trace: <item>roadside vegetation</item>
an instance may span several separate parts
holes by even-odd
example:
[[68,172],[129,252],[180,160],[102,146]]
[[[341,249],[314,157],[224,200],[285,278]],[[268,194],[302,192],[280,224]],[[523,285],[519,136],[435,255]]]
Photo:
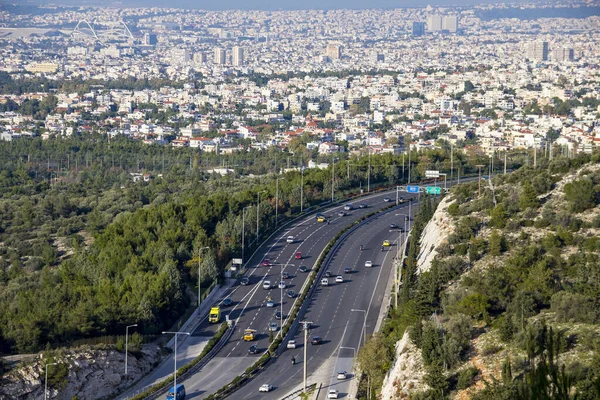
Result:
[[600,167],[600,152],[568,158],[540,159],[537,168],[523,167],[511,174],[494,176],[492,191],[487,181],[482,182],[482,194],[479,198],[477,182],[467,183],[453,189],[450,195],[454,201],[447,209],[455,230],[439,248],[430,270],[417,276],[413,271],[421,229],[430,213],[423,208],[415,222],[407,261],[404,267],[400,306],[391,311],[381,333],[374,336],[359,354],[360,365],[370,380],[373,399],[393,361],[395,344],[408,328],[411,340],[420,348],[426,371],[427,391],[402,394],[413,399],[467,398],[476,400],[503,399],[593,399],[600,397],[600,303],[600,282],[598,270],[600,259]]
[[[241,256],[242,212],[244,208],[246,258],[250,255],[255,243],[257,193],[261,193],[259,216],[261,237],[275,227],[276,182],[272,174],[284,167],[306,165],[310,154],[253,150],[222,157],[186,149],[147,145],[123,138],[107,140],[102,134],[43,140],[39,138],[0,143],[0,214],[0,354],[28,353],[64,345],[83,338],[123,334],[125,325],[137,323],[141,334],[150,335],[172,325],[193,301],[197,287],[199,263],[203,290],[218,281],[231,258]],[[304,209],[331,199],[331,169],[286,172],[279,181],[279,221],[300,210],[302,180]],[[335,169],[335,195],[339,198],[366,188],[368,157],[340,156]],[[408,159],[387,154],[371,157],[371,186],[402,184],[408,176]],[[413,182],[423,176],[426,169],[448,167],[450,155],[448,149],[413,153],[411,176]],[[462,175],[474,172],[483,159],[479,154],[455,155],[454,162]],[[245,173],[261,174],[253,178],[236,173],[224,176],[207,172],[210,168],[224,165]],[[133,181],[131,173],[147,174],[149,181]],[[515,154],[510,163],[519,166],[526,158]],[[320,159],[316,161],[331,162],[331,158]]]

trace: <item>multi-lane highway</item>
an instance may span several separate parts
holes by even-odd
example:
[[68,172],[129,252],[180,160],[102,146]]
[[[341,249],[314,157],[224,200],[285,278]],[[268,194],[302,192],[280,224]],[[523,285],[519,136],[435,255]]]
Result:
[[[383,201],[386,196],[395,200],[395,193],[386,192],[353,201],[353,209],[345,216],[340,216],[339,212],[343,210],[344,204],[329,209],[323,213],[329,222],[317,222],[314,215],[308,216],[290,225],[267,242],[254,256],[245,275],[250,281],[248,285],[236,285],[224,296],[233,300],[232,306],[222,308],[236,324],[236,331],[224,348],[199,372],[184,382],[189,398],[195,399],[207,396],[231,381],[235,377],[242,374],[267,349],[269,342],[268,324],[274,321],[277,325],[276,335],[281,327],[281,321],[275,318],[275,313],[281,310],[281,290],[277,287],[282,270],[289,274],[289,278],[284,280],[287,286],[283,292],[283,318],[287,317],[289,312],[297,298],[286,297],[286,291],[291,289],[298,293],[306,282],[310,273],[301,271],[301,266],[305,266],[310,272],[326,244],[342,229],[361,217],[390,204]],[[191,336],[213,335],[217,327],[204,320]],[[243,330],[248,328],[256,330],[256,340],[249,342],[242,341]],[[376,265],[380,263],[379,259],[390,252],[381,252],[380,245],[375,247],[379,253],[374,256]],[[264,289],[262,284],[263,280],[269,280],[274,287],[270,289]],[[248,350],[252,344],[257,345],[258,354],[249,354]],[[273,307],[267,307],[267,301],[270,297],[274,302]],[[287,242],[288,235],[295,237],[292,243]],[[364,251],[364,257],[369,252],[375,252],[373,248]],[[359,208],[360,203],[368,204],[367,208]],[[301,260],[295,257],[297,252],[301,252]],[[270,261],[268,266],[260,265],[266,260]],[[350,274],[346,279],[353,280],[354,276]],[[362,316],[352,316],[361,320]],[[331,289],[338,289],[332,285]],[[373,271],[379,270],[376,266]]]
[[[354,356],[365,336],[373,332],[382,306],[385,288],[392,277],[392,260],[398,249],[398,240],[404,241],[404,234],[397,230],[388,228],[392,222],[404,228],[404,216],[395,214],[408,214],[408,205],[406,204],[386,212],[355,229],[342,243],[325,269],[331,271],[332,277],[328,286],[319,286],[314,295],[304,319],[313,323],[308,336],[307,358],[309,371],[313,372],[329,359],[329,370],[322,382],[323,388],[320,398],[325,398],[328,389],[338,390],[341,399],[348,393]],[[294,389],[302,382],[303,372],[303,356],[304,336],[301,328],[294,338],[298,344],[297,349],[288,349],[260,375],[235,394],[236,398],[247,399],[279,399]],[[258,388],[265,383],[273,385],[273,391],[269,393],[259,393]],[[337,371],[346,370],[349,374],[348,379],[337,379]],[[310,344],[312,336],[321,336],[322,344]],[[392,245],[382,250],[383,240],[389,240]],[[336,283],[334,277],[340,275],[344,278],[342,283]],[[372,268],[364,266],[367,261],[373,262]],[[344,273],[345,268],[350,268],[352,273]],[[292,357],[296,358],[296,364],[291,364]],[[360,250],[361,244],[365,249]]]

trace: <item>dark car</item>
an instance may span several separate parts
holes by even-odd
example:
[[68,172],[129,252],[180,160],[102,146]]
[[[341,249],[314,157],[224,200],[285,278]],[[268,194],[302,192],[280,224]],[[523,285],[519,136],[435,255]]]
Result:
[[327,270],[325,273],[325,277],[331,277],[332,275],[331,271]]
[[248,349],[248,353],[251,354],[256,354],[258,353],[258,349],[256,344],[249,347],[251,348]]
[[282,271],[282,279],[289,279],[290,276],[289,273],[284,271],[283,273]]
[[274,316],[275,319],[280,320],[281,318],[281,312],[279,311],[277,311]]
[[368,205],[364,203],[360,203],[362,204],[359,204],[359,208],[363,209],[368,207]]
[[222,305],[225,306],[230,306],[233,302],[231,298],[226,298],[222,301]]
[[296,293],[294,290],[288,290],[286,293],[289,298],[295,298],[297,294]]
[[389,228],[392,229],[396,229],[398,228],[397,224],[393,223],[389,225]]
[[322,343],[322,340],[320,336],[313,336],[311,339],[311,344],[314,345],[318,345]]
[[299,271],[302,272],[308,272],[308,268],[305,266],[303,265],[299,267]]
[[249,284],[249,279],[247,277],[240,279],[240,285],[244,285],[244,286]]
[[347,274],[352,272],[352,269],[349,267],[345,267],[344,269],[344,273],[346,273]]

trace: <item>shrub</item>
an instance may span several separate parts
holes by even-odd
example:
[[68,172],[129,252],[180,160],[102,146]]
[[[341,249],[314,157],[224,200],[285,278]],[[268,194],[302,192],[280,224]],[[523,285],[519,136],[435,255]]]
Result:
[[554,294],[551,299],[551,310],[555,312],[556,314],[557,321],[564,322],[595,323],[598,319],[598,313],[592,299],[584,295],[577,293],[573,293],[565,291],[561,291]]
[[468,368],[461,370],[458,375],[457,390],[461,390],[465,389],[469,387],[474,383],[474,379],[480,371],[475,367],[468,367]]
[[482,352],[481,352],[483,356],[487,356],[495,354],[502,350],[502,346],[495,344],[487,344],[482,350]]

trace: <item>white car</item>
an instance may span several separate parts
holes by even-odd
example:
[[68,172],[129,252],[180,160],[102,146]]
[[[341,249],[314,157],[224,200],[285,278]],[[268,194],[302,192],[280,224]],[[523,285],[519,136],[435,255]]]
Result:
[[339,380],[343,380],[347,379],[347,372],[345,371],[339,371],[337,374],[337,379]]
[[264,384],[259,388],[259,392],[270,392],[272,389],[272,385],[268,384]]
[[329,282],[327,278],[323,278],[321,281],[321,285],[324,286],[328,286]]
[[294,236],[288,236],[286,240],[287,243],[293,243],[294,241]]
[[327,398],[330,399],[337,399],[339,394],[339,392],[338,391],[334,389],[330,389],[327,395]]
[[271,290],[271,282],[269,280],[265,280],[262,285],[263,289],[269,290],[270,288]]
[[335,282],[338,283],[343,283],[344,281],[343,277],[340,275],[339,275],[335,278]]
[[365,267],[371,267],[373,266],[373,262],[369,260],[370,261],[366,261],[365,263]]
[[295,349],[297,344],[295,340],[289,340],[286,347],[289,349]]
[[286,284],[285,281],[280,281],[278,285],[279,290],[280,289],[284,289],[286,288]]

